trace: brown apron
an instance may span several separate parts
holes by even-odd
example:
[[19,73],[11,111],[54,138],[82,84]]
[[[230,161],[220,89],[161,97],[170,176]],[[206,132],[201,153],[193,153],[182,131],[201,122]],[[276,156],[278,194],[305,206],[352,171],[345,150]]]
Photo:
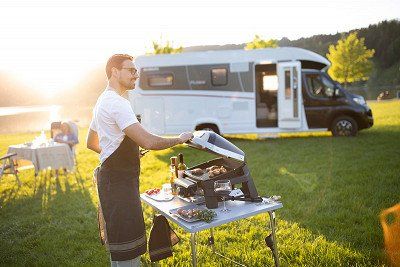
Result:
[[138,144],[126,136],[119,147],[104,161],[99,169],[94,173],[97,174],[97,186],[99,197],[99,224],[100,236],[109,249],[112,261],[123,261],[133,259],[145,253],[147,249],[147,245],[144,220],[140,198],[139,187],[140,161]]

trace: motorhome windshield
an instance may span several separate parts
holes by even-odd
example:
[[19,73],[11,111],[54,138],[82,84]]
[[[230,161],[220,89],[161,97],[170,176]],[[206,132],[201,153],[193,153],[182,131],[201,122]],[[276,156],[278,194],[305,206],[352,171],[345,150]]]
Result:
[[[333,80],[328,74],[329,73],[324,73],[325,78],[326,76],[327,82],[328,80],[330,84],[333,84],[333,86],[342,90],[344,90],[343,86],[338,82]],[[326,84],[325,84],[325,85],[329,86]]]

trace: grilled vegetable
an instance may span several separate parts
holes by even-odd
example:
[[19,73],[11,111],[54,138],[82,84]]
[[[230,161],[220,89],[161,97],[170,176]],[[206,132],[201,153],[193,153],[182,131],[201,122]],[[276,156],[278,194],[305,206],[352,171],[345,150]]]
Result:
[[201,220],[202,220],[209,223],[210,222],[216,217],[216,213],[214,211],[206,209],[205,210],[195,209],[197,208],[193,209],[186,209],[188,210],[182,209],[178,209],[177,212],[180,216],[189,219],[195,218]]
[[197,218],[204,221],[208,223],[212,221],[216,216],[217,215],[216,212],[211,210],[206,209],[204,210],[200,210],[198,213]]

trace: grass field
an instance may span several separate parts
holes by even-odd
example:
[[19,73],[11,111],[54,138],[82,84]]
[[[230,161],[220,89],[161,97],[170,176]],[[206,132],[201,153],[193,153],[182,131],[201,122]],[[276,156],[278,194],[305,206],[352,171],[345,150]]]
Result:
[[[277,212],[278,224],[277,235],[281,266],[385,266],[382,232],[378,217],[381,211],[400,202],[400,101],[394,101],[369,103],[374,113],[375,125],[370,129],[360,132],[356,138],[334,138],[327,134],[304,134],[290,135],[276,139],[258,140],[252,135],[230,136],[230,140],[246,153],[249,166],[260,195],[281,195],[284,207]],[[81,143],[78,148],[78,173],[54,177],[44,172],[35,180],[32,170],[21,171],[22,186],[18,187],[13,176],[5,176],[0,181],[0,264],[33,265],[109,265],[109,258],[105,248],[99,244],[96,216],[97,196],[92,184],[92,170],[98,163],[97,155],[85,148],[86,129],[81,129],[80,134]],[[268,215],[261,215],[220,227],[215,230],[216,248],[228,256],[249,266],[273,266],[271,253],[263,241],[269,231],[267,227]],[[213,158],[213,155],[181,146],[173,149],[149,153],[142,159],[141,190],[151,187],[159,187],[167,181],[169,157],[183,151],[188,166]],[[160,262],[160,266],[188,266],[190,257],[189,235],[172,224],[182,241],[174,247],[174,256]],[[0,155],[5,154],[9,145],[31,141],[38,133],[0,135]],[[215,256],[207,246],[199,246],[199,266],[231,266],[228,262]],[[151,227],[152,210],[144,205],[147,232]],[[199,236],[199,243],[206,243],[209,232],[202,232]],[[143,266],[151,266],[147,253],[142,259]]]

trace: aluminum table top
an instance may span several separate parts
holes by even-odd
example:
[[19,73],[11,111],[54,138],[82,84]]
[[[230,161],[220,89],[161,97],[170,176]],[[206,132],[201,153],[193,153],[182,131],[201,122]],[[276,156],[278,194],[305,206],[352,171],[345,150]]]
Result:
[[[142,201],[157,210],[167,218],[177,224],[188,232],[195,233],[207,229],[212,228],[231,222],[259,214],[276,210],[283,207],[282,202],[274,202],[261,204],[256,202],[232,201],[226,201],[226,207],[232,211],[228,212],[221,212],[223,205],[220,201],[217,209],[211,209],[217,213],[216,219],[209,223],[203,221],[193,222],[187,222],[169,213],[171,209],[179,208],[193,205],[193,203],[189,203],[176,196],[171,201],[165,202],[156,201],[150,198],[144,193],[141,196]],[[205,203],[197,206],[201,207],[205,207]]]

